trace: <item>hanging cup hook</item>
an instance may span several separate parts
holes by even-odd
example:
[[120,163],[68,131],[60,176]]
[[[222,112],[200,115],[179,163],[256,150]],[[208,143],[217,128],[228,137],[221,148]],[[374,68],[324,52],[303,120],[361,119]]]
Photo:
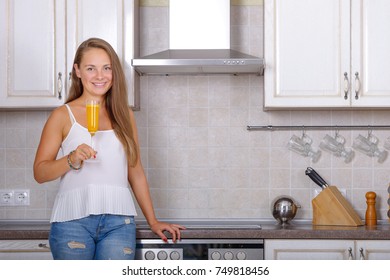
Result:
[[337,126],[335,126],[335,138],[337,139],[339,135],[339,130]]
[[372,135],[372,129],[370,125],[368,125],[368,137],[369,139]]
[[306,134],[305,126],[303,124],[302,129],[302,138],[305,138]]

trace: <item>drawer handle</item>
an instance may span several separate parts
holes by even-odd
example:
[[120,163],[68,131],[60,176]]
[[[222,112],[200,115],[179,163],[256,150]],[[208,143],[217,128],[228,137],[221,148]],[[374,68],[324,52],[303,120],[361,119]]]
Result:
[[45,243],[39,243],[38,246],[39,248],[50,249],[50,247]]
[[353,260],[353,256],[352,249],[350,246],[348,249],[348,260]]
[[364,252],[363,248],[360,248],[359,252],[360,250],[360,260],[365,260]]

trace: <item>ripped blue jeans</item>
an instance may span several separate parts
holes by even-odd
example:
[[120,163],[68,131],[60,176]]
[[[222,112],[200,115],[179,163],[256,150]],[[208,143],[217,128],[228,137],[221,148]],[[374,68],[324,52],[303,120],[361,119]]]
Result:
[[85,218],[63,222],[56,222],[52,223],[49,238],[49,242],[53,258],[57,260],[131,260],[135,258],[136,232],[135,221],[133,216],[126,216],[102,214],[104,215],[92,215]]

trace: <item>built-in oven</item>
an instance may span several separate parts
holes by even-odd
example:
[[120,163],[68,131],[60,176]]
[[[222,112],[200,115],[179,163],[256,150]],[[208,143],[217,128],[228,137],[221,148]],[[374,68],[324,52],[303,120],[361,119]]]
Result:
[[264,260],[264,239],[183,239],[174,243],[164,243],[163,241],[156,239],[137,239],[136,259],[141,260]]
[[[181,220],[167,221],[172,223],[184,225],[188,233],[185,238],[182,238],[174,243],[170,240],[166,244],[160,238],[143,238],[137,239],[136,259],[145,260],[264,260],[264,240],[260,238],[255,238],[256,234],[252,235],[249,232],[257,232],[263,228],[258,220],[240,219],[193,219],[191,220]],[[146,230],[150,229],[146,222],[137,222],[137,228]]]

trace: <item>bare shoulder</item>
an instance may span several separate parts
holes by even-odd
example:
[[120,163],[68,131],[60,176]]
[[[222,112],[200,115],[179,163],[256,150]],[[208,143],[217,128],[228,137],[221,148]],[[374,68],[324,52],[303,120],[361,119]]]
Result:
[[55,122],[59,125],[67,123],[67,121],[69,118],[69,114],[67,109],[65,105],[63,105],[53,110],[49,117],[49,121],[51,121]]
[[58,134],[56,133],[57,131],[62,138],[63,138],[67,135],[69,131],[71,126],[71,122],[68,110],[65,105],[62,105],[52,111],[46,123],[45,127],[45,131],[49,131],[52,133]]

